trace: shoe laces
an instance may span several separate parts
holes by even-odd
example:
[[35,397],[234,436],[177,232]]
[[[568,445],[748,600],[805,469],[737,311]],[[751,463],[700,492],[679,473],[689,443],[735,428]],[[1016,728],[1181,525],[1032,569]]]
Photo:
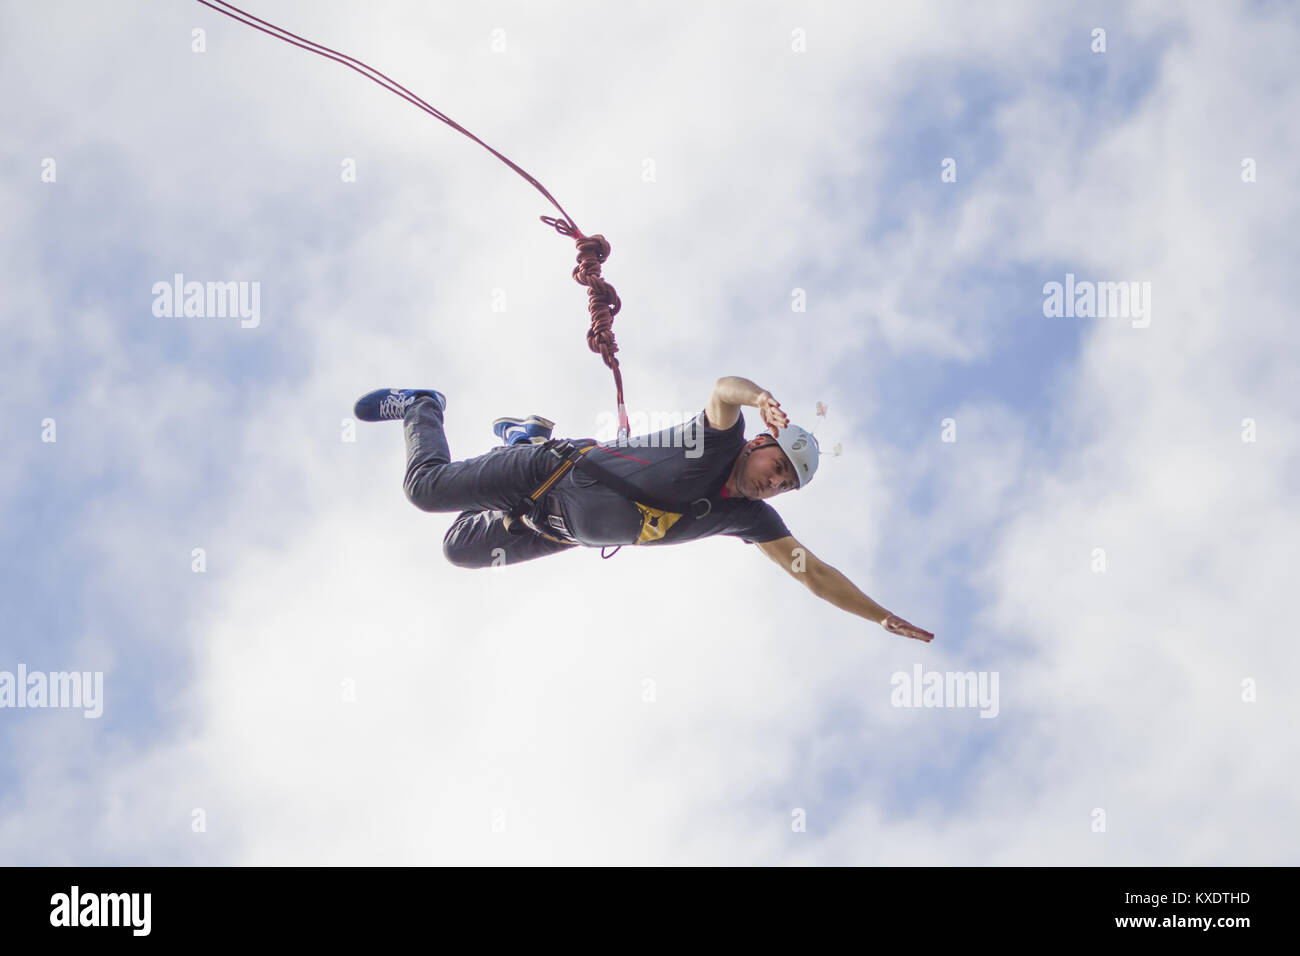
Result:
[[380,402],[380,417],[386,419],[403,418],[406,410],[414,399],[415,395],[404,395],[400,392],[394,390]]

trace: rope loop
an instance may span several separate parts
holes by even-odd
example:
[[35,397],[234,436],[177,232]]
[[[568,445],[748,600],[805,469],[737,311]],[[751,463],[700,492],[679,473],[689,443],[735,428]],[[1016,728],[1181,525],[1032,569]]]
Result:
[[566,220],[562,220],[557,217],[541,216],[540,218],[543,223],[554,228],[556,232],[563,236],[573,237],[572,236],[582,237],[582,233],[577,229],[576,225]]

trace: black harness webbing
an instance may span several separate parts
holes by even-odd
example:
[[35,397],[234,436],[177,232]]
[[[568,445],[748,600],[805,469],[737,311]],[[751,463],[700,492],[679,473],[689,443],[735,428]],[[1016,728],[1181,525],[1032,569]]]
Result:
[[[598,446],[596,442],[580,446],[570,441],[552,439],[546,443],[549,452],[560,460],[560,464],[539,486],[508,513],[506,526],[511,533],[518,534],[531,530],[557,543],[572,544],[577,542],[562,540],[540,530],[546,519],[541,504],[546,494],[571,468],[575,468],[634,502],[643,513],[643,531],[638,543],[660,537],[674,524],[703,518],[712,511],[713,501],[706,496],[688,502],[674,501],[651,495],[587,457],[587,453]],[[662,518],[666,519],[661,526],[658,521]]]

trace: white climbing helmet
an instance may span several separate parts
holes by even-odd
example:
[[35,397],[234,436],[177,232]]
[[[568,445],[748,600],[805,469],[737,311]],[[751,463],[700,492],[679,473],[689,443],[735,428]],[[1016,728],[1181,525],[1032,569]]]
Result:
[[779,430],[776,440],[778,444],[792,463],[801,488],[811,481],[817,469],[820,453],[819,446],[815,437],[812,433],[793,423]]

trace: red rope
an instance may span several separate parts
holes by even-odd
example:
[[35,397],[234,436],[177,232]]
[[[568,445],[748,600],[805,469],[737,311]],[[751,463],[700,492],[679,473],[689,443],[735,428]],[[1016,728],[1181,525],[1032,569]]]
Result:
[[600,355],[613,374],[616,388],[621,435],[626,436],[630,430],[624,401],[621,374],[616,354],[618,349],[612,328],[613,318],[620,312],[621,302],[615,290],[601,275],[601,265],[610,255],[610,245],[602,235],[585,236],[572,218],[537,180],[516,164],[406,88],[379,71],[352,57],[292,33],[221,0],[196,0],[201,4],[246,25],[305,50],[335,61],[357,72],[470,138],[505,163],[539,191],[562,215],[564,219],[542,216],[540,220],[562,235],[574,238],[578,249],[577,265],[572,273],[575,280],[588,287],[588,306],[592,322],[587,338],[589,348]]

